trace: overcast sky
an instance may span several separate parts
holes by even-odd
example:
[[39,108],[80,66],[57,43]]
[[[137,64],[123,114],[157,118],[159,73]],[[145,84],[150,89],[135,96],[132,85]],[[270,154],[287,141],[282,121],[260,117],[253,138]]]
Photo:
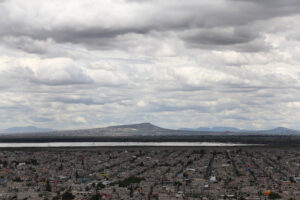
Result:
[[212,126],[233,126],[239,128],[264,129],[282,126],[300,130],[300,0],[294,0],[171,0],[167,1],[155,0],[116,0],[112,1],[104,0],[0,0],[0,128],[31,125],[48,128],[61,129],[69,129],[99,127],[117,124],[148,122],[168,128]]

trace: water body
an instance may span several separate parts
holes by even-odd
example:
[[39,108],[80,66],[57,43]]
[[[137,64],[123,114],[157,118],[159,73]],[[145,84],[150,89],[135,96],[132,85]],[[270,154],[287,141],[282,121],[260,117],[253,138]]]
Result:
[[0,148],[7,148],[12,147],[10,148],[23,147],[125,147],[136,146],[140,147],[147,146],[154,146],[161,147],[168,146],[173,147],[171,146],[178,147],[193,147],[218,146],[222,147],[241,146],[252,146],[257,144],[247,144],[229,143],[225,143],[203,142],[50,142],[48,143],[0,143]]

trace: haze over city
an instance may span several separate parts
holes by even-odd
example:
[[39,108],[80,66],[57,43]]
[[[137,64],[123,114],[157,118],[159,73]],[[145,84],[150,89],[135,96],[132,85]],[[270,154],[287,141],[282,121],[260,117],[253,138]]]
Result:
[[251,1],[245,0],[188,1],[122,0],[114,1],[70,0],[64,1],[54,0],[50,1],[30,0],[22,1],[0,0],[0,129],[16,126],[33,126],[55,129],[71,129],[101,127],[118,124],[149,122],[165,128],[189,128],[223,126],[229,126],[244,129],[268,129],[281,126],[300,130],[300,70],[299,66],[300,38],[300,2],[295,0],[282,1],[278,0]]

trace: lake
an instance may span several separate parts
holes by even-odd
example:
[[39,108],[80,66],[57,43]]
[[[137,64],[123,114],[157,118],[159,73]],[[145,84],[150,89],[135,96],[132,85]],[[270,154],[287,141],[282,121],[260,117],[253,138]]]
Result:
[[161,147],[168,146],[173,147],[171,146],[178,147],[193,147],[218,146],[222,147],[241,146],[252,146],[257,144],[246,144],[230,143],[226,143],[204,142],[49,142],[47,143],[0,143],[0,148],[7,148],[12,147],[10,148],[21,147],[128,147],[133,146],[144,147],[149,146],[153,147],[154,146]]

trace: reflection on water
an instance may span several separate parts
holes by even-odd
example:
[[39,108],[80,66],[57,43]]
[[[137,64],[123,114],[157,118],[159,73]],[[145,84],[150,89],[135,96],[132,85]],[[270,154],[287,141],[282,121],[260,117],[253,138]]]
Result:
[[124,146],[142,146],[140,147],[147,146],[171,146],[186,147],[207,146],[247,146],[256,145],[254,144],[247,144],[229,143],[225,143],[203,142],[50,142],[48,143],[0,143],[0,148],[3,147],[106,147],[115,146],[115,147],[119,146],[123,147]]

